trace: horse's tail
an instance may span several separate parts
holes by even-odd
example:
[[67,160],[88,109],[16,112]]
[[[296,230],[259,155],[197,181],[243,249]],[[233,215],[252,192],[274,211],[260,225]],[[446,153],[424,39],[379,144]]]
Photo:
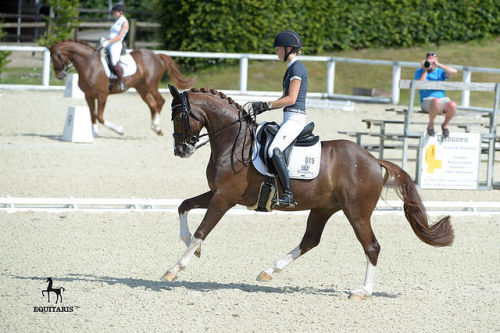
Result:
[[426,211],[421,199],[411,178],[405,171],[398,166],[386,160],[378,160],[379,164],[387,170],[387,173],[384,177],[384,184],[392,177],[394,180],[394,187],[397,194],[404,202],[404,209],[405,215],[417,237],[425,243],[434,246],[447,246],[452,244],[454,239],[454,232],[452,228],[449,215],[442,218],[434,224],[429,226]]
[[187,89],[192,87],[196,83],[196,78],[192,78],[188,79],[183,76],[178,66],[172,58],[167,55],[163,54],[159,54],[160,57],[165,65],[167,71],[169,76],[173,82],[178,88],[183,89]]

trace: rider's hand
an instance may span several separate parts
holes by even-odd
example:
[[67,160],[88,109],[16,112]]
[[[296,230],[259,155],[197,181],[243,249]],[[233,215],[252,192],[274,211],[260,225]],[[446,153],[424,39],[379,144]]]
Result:
[[256,114],[259,114],[265,111],[269,110],[268,104],[265,102],[253,102],[252,104],[252,108]]
[[110,44],[109,40],[104,38],[101,38],[100,45],[105,48],[106,47]]

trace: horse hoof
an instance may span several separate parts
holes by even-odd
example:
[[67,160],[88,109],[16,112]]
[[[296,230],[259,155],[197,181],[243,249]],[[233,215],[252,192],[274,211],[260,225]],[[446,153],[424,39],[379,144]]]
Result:
[[194,254],[196,257],[200,258],[201,256],[201,245],[199,245]]
[[257,281],[261,281],[265,282],[270,281],[272,280],[272,276],[263,271],[258,275],[257,280]]
[[368,299],[371,295],[365,293],[361,293],[355,292],[350,294],[349,299],[352,301],[360,301]]
[[162,280],[166,280],[170,282],[174,281],[177,277],[177,275],[176,274],[169,271],[168,271],[162,276]]
[[164,136],[164,134],[163,130],[160,130],[156,132],[158,136]]

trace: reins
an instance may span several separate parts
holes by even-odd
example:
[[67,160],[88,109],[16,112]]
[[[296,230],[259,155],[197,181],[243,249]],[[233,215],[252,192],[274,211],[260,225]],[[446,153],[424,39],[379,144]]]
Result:
[[231,165],[234,172],[236,172],[234,164],[234,158],[237,144],[242,128],[243,121],[246,121],[249,125],[246,130],[250,132],[250,148],[246,157],[245,155],[244,148],[247,143],[247,135],[244,135],[242,154],[241,159],[237,158],[244,166],[248,166],[252,160],[252,146],[255,139],[255,114],[253,114],[244,110],[238,110],[238,119],[233,121],[226,125],[218,129],[199,135],[194,135],[188,118],[192,118],[199,122],[208,129],[205,123],[199,117],[192,113],[189,104],[188,92],[186,91],[180,94],[181,99],[181,103],[172,106],[172,121],[177,114],[182,113],[183,133],[173,133],[173,137],[179,137],[184,140],[184,142],[192,146],[194,151],[200,148],[209,142],[209,140],[197,145],[196,144],[201,138],[207,136],[210,138],[210,135],[214,139],[224,131],[235,124],[239,123],[240,125],[231,149]]

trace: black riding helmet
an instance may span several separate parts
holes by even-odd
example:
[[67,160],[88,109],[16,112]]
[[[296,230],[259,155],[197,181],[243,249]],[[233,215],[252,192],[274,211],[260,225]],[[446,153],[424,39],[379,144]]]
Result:
[[[296,32],[290,30],[286,30],[278,33],[275,37],[273,47],[277,47],[282,46],[285,48],[285,54],[284,61],[287,62],[290,53],[298,52],[302,47],[302,41],[300,37]],[[289,52],[287,51],[286,47],[292,47],[292,50]]]
[[124,13],[125,11],[125,5],[121,3],[118,3],[114,5],[111,10],[112,12],[115,11],[120,11]]

